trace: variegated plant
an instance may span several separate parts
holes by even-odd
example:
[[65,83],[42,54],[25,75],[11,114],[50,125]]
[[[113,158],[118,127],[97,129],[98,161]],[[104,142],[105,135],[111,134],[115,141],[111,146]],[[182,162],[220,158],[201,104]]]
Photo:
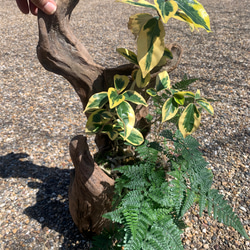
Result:
[[129,83],[129,77],[120,75],[114,75],[114,87],[110,87],[107,92],[102,92],[94,94],[90,99],[84,111],[85,112],[91,113],[88,119],[86,126],[86,133],[97,133],[99,132],[107,134],[111,140],[115,140],[119,136],[133,145],[140,145],[144,140],[143,136],[138,129],[134,128],[135,120],[135,114],[130,102],[138,105],[142,105],[147,106],[147,103],[143,97],[137,92],[133,90],[126,90]]
[[135,123],[135,113],[133,107],[130,103],[147,106],[145,99],[139,93],[134,90],[135,86],[144,90],[150,97],[158,95],[164,90],[169,94],[167,99],[162,106],[162,122],[168,121],[173,118],[179,113],[182,112],[179,118],[178,127],[184,137],[194,132],[199,126],[201,118],[201,109],[205,109],[212,115],[214,110],[207,100],[201,97],[198,90],[196,94],[191,92],[175,89],[171,87],[169,75],[166,71],[161,72],[157,75],[155,88],[148,88],[151,78],[151,72],[157,67],[161,67],[165,65],[167,59],[172,59],[172,55],[165,45],[165,33],[164,26],[170,18],[174,18],[186,22],[192,31],[196,29],[202,28],[210,32],[210,24],[209,17],[203,6],[197,0],[155,0],[151,3],[145,0],[116,0],[119,2],[126,3],[131,5],[153,9],[157,12],[157,17],[147,13],[141,13],[133,15],[129,18],[128,27],[130,31],[134,34],[137,40],[137,53],[124,48],[118,48],[117,52],[137,66],[131,77],[116,75],[114,78],[114,87],[110,87],[107,92],[96,93],[90,98],[85,111],[90,113],[86,127],[86,133],[106,133],[111,140],[121,137],[133,145],[140,145],[144,140],[140,131],[134,127]]

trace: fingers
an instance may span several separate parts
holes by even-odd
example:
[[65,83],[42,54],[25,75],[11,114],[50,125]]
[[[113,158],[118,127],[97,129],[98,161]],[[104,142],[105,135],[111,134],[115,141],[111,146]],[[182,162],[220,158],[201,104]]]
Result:
[[32,14],[37,15],[38,9],[38,8],[40,9],[47,14],[49,14],[50,15],[55,13],[56,9],[56,2],[55,4],[54,0],[29,0],[29,4],[28,5],[28,0],[16,0],[18,6],[21,11],[25,14],[28,14],[30,10]]
[[45,13],[50,15],[55,13],[56,9],[56,5],[54,1],[52,0],[30,0],[30,9],[32,13],[36,15],[37,13],[37,8],[41,9]]

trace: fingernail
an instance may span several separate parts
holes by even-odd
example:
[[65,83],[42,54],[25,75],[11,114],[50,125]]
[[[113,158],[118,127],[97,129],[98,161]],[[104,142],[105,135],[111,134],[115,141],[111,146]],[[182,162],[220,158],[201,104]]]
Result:
[[46,5],[45,3],[44,10],[47,14],[54,14],[56,10],[56,5],[52,4],[54,3],[48,2]]

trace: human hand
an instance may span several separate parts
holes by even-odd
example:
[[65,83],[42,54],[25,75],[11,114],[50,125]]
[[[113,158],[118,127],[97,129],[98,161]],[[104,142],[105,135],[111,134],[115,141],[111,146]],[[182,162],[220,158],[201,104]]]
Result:
[[56,4],[54,0],[16,0],[17,5],[18,7],[24,14],[28,14],[30,10],[30,12],[34,15],[37,15],[38,11],[38,9],[40,9],[45,13],[51,15],[52,13],[53,15],[56,10]]

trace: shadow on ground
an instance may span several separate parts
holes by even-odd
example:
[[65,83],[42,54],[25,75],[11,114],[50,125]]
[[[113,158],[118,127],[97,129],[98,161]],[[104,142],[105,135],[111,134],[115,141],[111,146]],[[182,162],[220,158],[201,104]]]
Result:
[[74,223],[69,212],[68,197],[68,190],[70,178],[70,172],[71,170],[55,168],[50,168],[33,164],[31,161],[23,160],[29,157],[29,155],[22,153],[11,153],[4,156],[0,156],[0,178],[24,178],[26,179],[30,177],[35,179],[39,179],[42,182],[27,182],[28,187],[38,189],[36,200],[36,204],[25,209],[24,213],[30,217],[38,221],[42,227],[54,230],[60,234],[64,239],[61,245],[60,249],[88,249],[87,246],[89,243],[79,232]]

